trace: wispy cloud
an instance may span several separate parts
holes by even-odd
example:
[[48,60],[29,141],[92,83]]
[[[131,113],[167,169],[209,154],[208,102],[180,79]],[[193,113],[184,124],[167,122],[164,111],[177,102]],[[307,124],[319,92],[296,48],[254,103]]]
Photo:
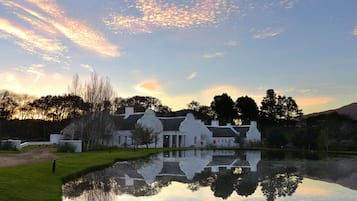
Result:
[[103,35],[79,20],[67,17],[63,9],[53,0],[48,1],[36,0],[25,0],[27,5],[17,3],[13,1],[0,1],[0,3],[7,7],[21,20],[31,26],[30,28],[24,26],[14,25],[10,20],[2,19],[0,32],[1,31],[10,36],[11,39],[16,39],[15,43],[19,45],[27,51],[34,52],[30,47],[34,46],[39,54],[44,55],[43,58],[48,58],[52,55],[58,56],[63,55],[64,50],[66,49],[63,44],[58,41],[64,37],[70,40],[74,44],[79,47],[95,53],[102,56],[109,57],[115,57],[120,55],[118,47],[107,40]]
[[48,60],[57,61],[59,56],[64,52],[65,48],[58,40],[45,37],[38,34],[32,31],[16,25],[9,21],[5,19],[0,19],[0,30],[6,37],[6,38],[14,40],[15,43],[25,50],[31,53],[41,55],[44,60]]
[[187,76],[186,79],[191,80],[195,78],[196,78],[197,74],[197,72],[193,72]]
[[157,0],[137,0],[131,5],[128,7],[133,7],[140,12],[140,17],[132,16],[126,16],[118,14],[112,14],[103,20],[106,25],[117,32],[142,33],[148,33],[152,32],[154,28],[188,28],[196,26],[201,26],[205,24],[214,24],[219,20],[218,17],[224,13],[228,13],[231,8],[230,7],[225,0],[207,0],[199,1],[190,6],[176,2],[174,3],[163,3]]
[[280,0],[279,2],[280,6],[281,6],[288,9],[293,8],[297,2],[297,0]]
[[254,35],[253,34],[253,38],[258,39],[263,39],[271,37],[273,37],[277,36],[283,32],[285,30],[282,28],[278,28],[269,27],[265,28],[266,29],[256,31]]
[[233,41],[228,41],[224,43],[227,47],[228,46],[234,47],[238,45],[239,44],[238,41],[237,41],[231,40]]
[[155,80],[146,80],[141,82],[135,86],[135,90],[139,92],[151,95],[160,94],[162,89],[162,85],[159,81]]
[[80,64],[80,68],[81,67],[88,70],[88,71],[93,72],[94,72],[94,69],[91,65],[87,64]]
[[352,32],[352,35],[357,36],[357,25]]
[[38,82],[40,78],[44,76],[44,65],[42,64],[32,64],[28,66],[20,66],[14,69],[17,70],[19,72],[26,73],[30,75],[34,76],[34,82]]
[[202,57],[208,59],[217,58],[224,57],[224,53],[222,52],[216,52],[214,53],[209,53],[202,55]]

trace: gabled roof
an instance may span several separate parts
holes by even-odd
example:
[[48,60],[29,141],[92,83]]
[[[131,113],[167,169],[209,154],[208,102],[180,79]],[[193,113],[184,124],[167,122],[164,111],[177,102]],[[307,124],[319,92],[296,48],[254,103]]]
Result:
[[164,162],[163,165],[161,172],[160,171],[159,175],[173,175],[182,176],[186,174],[181,170],[179,163],[180,162]]
[[207,127],[212,133],[213,135],[211,136],[216,137],[235,137],[238,135],[230,128],[232,127]]
[[250,127],[248,126],[234,126],[233,129],[238,133],[241,135],[246,136],[246,134],[248,131]]
[[118,130],[133,130],[135,129],[135,125],[140,118],[145,114],[142,113],[136,113],[132,114],[126,118],[125,119],[124,115],[113,115],[112,117],[115,123],[117,131]]
[[232,156],[212,156],[212,160],[210,162],[207,166],[220,166],[231,165],[236,159],[236,157]]
[[159,119],[161,122],[163,126],[163,130],[166,131],[179,131],[179,128],[182,122],[183,120],[184,122],[185,117],[176,117],[168,118],[160,117]]

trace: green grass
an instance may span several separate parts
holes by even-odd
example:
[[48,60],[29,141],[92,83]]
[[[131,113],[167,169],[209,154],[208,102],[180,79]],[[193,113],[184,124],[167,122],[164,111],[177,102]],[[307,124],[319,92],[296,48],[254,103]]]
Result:
[[162,152],[164,149],[140,149],[135,152],[133,150],[125,149],[119,150],[77,153],[60,153],[56,154],[61,158],[56,161],[56,172],[52,174],[52,161],[44,162],[23,166],[0,169],[0,201],[23,201],[27,200],[36,201],[58,201],[62,200],[62,185],[63,181],[69,180],[80,176],[91,171],[103,168],[109,166],[119,160],[129,160],[148,156],[152,154]]

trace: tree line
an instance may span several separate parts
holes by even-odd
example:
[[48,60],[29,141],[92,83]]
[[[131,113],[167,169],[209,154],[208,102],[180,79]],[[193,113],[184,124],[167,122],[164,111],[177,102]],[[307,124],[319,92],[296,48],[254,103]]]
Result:
[[68,89],[68,93],[63,95],[49,95],[38,98],[27,95],[21,95],[5,90],[0,92],[0,138],[41,139],[48,140],[49,133],[57,133],[71,122],[77,123],[80,129],[73,138],[81,138],[88,144],[101,144],[115,127],[109,115],[124,113],[126,107],[134,107],[135,112],[143,112],[148,108],[152,109],[161,116],[182,116],[190,112],[197,118],[202,120],[209,125],[212,119],[218,119],[220,125],[233,124],[248,124],[252,121],[257,121],[259,129],[262,134],[264,146],[279,147],[291,146],[306,149],[328,149],[342,143],[355,147],[357,141],[356,122],[347,117],[336,114],[328,116],[320,116],[303,119],[303,113],[293,97],[278,94],[272,89],[268,89],[259,106],[254,99],[248,96],[237,97],[234,101],[230,95],[226,93],[214,96],[209,105],[202,105],[197,101],[193,100],[188,104],[186,109],[174,111],[168,106],[164,105],[158,98],[149,96],[135,96],[127,98],[117,97],[113,86],[108,78],[93,73],[88,81],[81,82],[78,75],[74,75],[73,80]]

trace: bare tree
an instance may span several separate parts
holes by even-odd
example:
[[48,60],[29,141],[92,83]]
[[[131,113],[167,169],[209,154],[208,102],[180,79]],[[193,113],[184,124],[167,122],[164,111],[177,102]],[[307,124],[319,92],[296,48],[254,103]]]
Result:
[[69,86],[68,89],[68,93],[72,95],[79,96],[81,95],[81,86],[78,74],[76,73],[73,77],[72,82],[72,86]]
[[85,83],[82,93],[83,95],[83,99],[91,104],[91,111],[94,112],[103,111],[109,109],[112,101],[113,101],[115,97],[115,93],[114,88],[108,78],[99,77],[96,72],[92,72],[91,78],[89,82]]

